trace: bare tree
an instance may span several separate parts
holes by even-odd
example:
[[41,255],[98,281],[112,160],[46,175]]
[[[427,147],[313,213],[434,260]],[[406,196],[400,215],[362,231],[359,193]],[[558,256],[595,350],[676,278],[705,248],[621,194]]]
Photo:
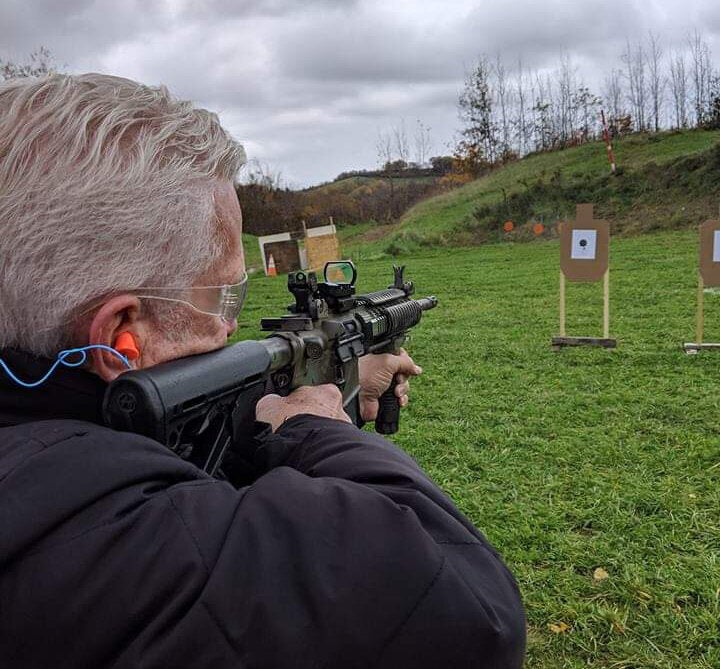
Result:
[[404,119],[401,119],[400,124],[394,127],[392,131],[394,145],[396,154],[399,160],[407,164],[408,163],[410,154],[409,143]]
[[618,70],[613,68],[610,74],[605,78],[604,91],[604,100],[610,119],[617,119],[625,114],[623,85],[622,78],[622,73]]
[[711,63],[710,48],[701,34],[697,30],[687,38],[692,61],[692,69],[693,97],[696,127],[702,125],[709,106],[709,93],[711,86]]
[[516,82],[517,118],[515,123],[517,136],[517,143],[519,154],[524,155],[531,140],[531,127],[527,120],[528,102],[527,82],[525,78],[525,72],[522,60],[518,59],[518,70]]
[[688,124],[687,112],[688,94],[688,86],[686,64],[684,55],[680,52],[676,52],[672,57],[670,61],[670,86],[673,102],[675,125],[676,129],[686,128]]
[[546,151],[556,147],[557,143],[557,131],[556,116],[554,112],[554,103],[552,95],[552,83],[548,74],[544,81],[538,72],[535,78],[535,85],[533,91],[533,121],[536,150]]
[[643,132],[646,128],[646,64],[645,51],[641,42],[633,48],[629,40],[626,44],[626,49],[622,56],[622,60],[625,65],[625,76],[628,83],[628,99],[634,119],[636,130]]
[[395,192],[393,174],[393,161],[394,157],[393,136],[392,131],[383,131],[378,128],[378,134],[376,142],[376,151],[382,167],[388,180],[389,190],[385,215],[387,221],[392,220],[395,209]]
[[27,61],[17,63],[12,61],[0,59],[0,81],[14,78],[25,77],[39,77],[56,71],[59,69],[50,50],[43,46],[41,46],[30,54]]
[[658,36],[650,31],[648,39],[648,58],[649,90],[653,116],[653,123],[655,132],[659,132],[661,125],[661,112],[665,87],[665,78],[661,71],[661,64],[663,53],[662,47]]
[[431,128],[427,126],[419,119],[417,119],[414,138],[415,152],[415,161],[419,166],[424,166],[432,150],[430,132]]
[[268,163],[259,161],[258,159],[251,159],[241,168],[240,179],[240,183],[244,185],[255,185],[271,191],[281,190],[287,188],[281,171],[275,172]]
[[393,150],[393,138],[390,132],[378,129],[378,133],[376,141],[376,152],[382,168],[392,163],[394,155]]
[[558,101],[556,113],[558,114],[559,126],[559,139],[561,143],[566,143],[572,137],[577,118],[577,108],[573,99],[576,88],[576,69],[569,55],[565,51],[561,55],[560,66],[556,73],[556,77]]
[[501,156],[506,154],[511,150],[510,145],[510,129],[508,116],[509,96],[509,92],[507,82],[507,71],[500,55],[497,53],[494,67],[495,81],[495,92],[497,100],[499,106],[501,138],[500,151]]

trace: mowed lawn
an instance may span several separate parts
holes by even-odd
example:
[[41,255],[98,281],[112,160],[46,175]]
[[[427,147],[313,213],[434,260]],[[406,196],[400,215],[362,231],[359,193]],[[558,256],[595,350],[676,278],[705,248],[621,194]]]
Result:
[[[418,325],[407,348],[426,371],[413,385],[411,406],[405,409],[396,443],[411,453],[495,545],[517,577],[528,612],[529,636],[528,667],[720,668],[720,352],[686,357],[680,344],[694,339],[697,234],[682,232],[613,240],[611,244],[611,334],[620,340],[617,351],[581,349],[552,353],[549,338],[557,333],[559,250],[556,241],[431,252],[401,259],[416,283],[418,295],[436,294],[441,304]],[[273,279],[251,278],[249,303],[239,338],[259,337],[258,318],[281,313],[290,301],[283,276]],[[601,335],[602,284],[568,284],[568,335]],[[391,280],[391,261],[373,260],[359,264],[360,290],[384,288]],[[720,295],[707,294],[707,341],[720,341]]]

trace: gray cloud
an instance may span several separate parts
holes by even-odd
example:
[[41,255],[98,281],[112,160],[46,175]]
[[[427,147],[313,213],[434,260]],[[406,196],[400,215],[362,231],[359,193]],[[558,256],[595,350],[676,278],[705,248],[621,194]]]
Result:
[[302,3],[295,0],[179,0],[176,4],[178,13],[184,18],[192,19],[201,17],[214,19],[220,16],[228,18],[265,16],[270,17],[280,17],[318,9],[325,11],[342,11],[352,8],[358,4],[360,0],[306,0]]
[[282,171],[290,181],[301,185],[331,178],[340,171],[376,165],[375,142],[379,129],[387,129],[404,119],[410,131],[418,118],[431,127],[435,154],[445,152],[457,128],[456,100],[466,71],[481,53],[501,53],[510,67],[521,57],[526,67],[551,70],[557,67],[562,51],[571,56],[581,77],[593,85],[618,64],[626,39],[644,38],[650,29],[662,35],[667,51],[682,47],[689,30],[702,30],[720,56],[720,5],[714,0],[586,0],[572,4],[564,0],[482,0],[393,0],[154,0],[2,0],[0,7],[0,58],[20,59],[42,44],[72,71],[106,71],[153,84],[167,84],[173,92],[218,112],[230,130],[247,145],[248,153]]
[[84,59],[92,61],[108,47],[133,35],[138,36],[146,32],[154,32],[162,28],[165,11],[160,3],[151,3],[140,0],[127,0],[112,3],[94,0],[4,0],[0,5],[0,51],[17,58],[42,45],[51,48],[61,62],[65,61],[71,64]]
[[278,45],[278,61],[289,76],[304,79],[342,81],[351,86],[354,82],[386,82],[401,83],[443,80],[456,75],[461,51],[454,41],[450,29],[440,30],[428,35],[420,27],[401,22],[378,21],[378,17],[365,13],[353,17],[352,22],[339,22],[333,17],[324,17],[319,20],[307,20],[299,25],[288,26],[282,33]]

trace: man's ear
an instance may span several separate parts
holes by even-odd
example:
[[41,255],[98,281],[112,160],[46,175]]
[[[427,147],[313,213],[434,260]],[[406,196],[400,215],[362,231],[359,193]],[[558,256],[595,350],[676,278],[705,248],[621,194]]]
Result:
[[[143,328],[139,318],[140,302],[138,298],[132,295],[120,295],[105,302],[95,315],[90,325],[88,336],[89,345],[99,344],[115,348],[118,337],[122,332],[131,332],[141,355],[142,349]],[[100,349],[94,349],[90,351],[93,371],[107,382],[111,381],[129,368],[116,356]],[[138,368],[142,367],[140,356],[135,362],[134,366]]]

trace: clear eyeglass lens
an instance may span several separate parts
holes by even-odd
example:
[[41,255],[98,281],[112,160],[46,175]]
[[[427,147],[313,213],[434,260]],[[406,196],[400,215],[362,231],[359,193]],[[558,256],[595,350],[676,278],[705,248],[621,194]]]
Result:
[[217,316],[227,321],[232,321],[238,318],[244,304],[247,292],[247,275],[238,283],[233,285],[185,288],[148,288],[138,292],[138,296],[145,299],[155,299],[183,303],[202,313],[213,316]]
[[223,294],[221,300],[221,317],[227,321],[232,321],[238,318],[244,304],[247,292],[247,279],[239,284],[229,285],[224,288]]

